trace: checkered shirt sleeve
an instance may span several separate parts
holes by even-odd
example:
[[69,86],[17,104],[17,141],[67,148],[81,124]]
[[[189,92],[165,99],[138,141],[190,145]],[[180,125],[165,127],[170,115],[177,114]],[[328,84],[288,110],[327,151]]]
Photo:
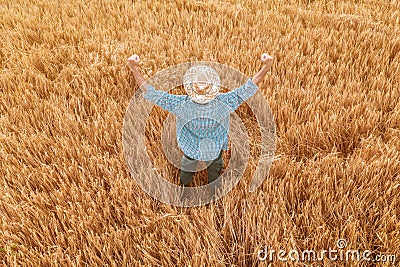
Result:
[[241,104],[255,94],[258,88],[258,86],[257,85],[253,83],[252,78],[248,79],[246,83],[239,87],[231,91],[226,93],[220,94],[218,99],[228,105],[232,112],[236,110]]
[[175,113],[175,110],[181,106],[183,102],[187,100],[189,96],[183,95],[177,95],[171,94],[165,91],[157,90],[151,85],[148,85],[148,88],[145,94],[143,94],[143,97],[149,101],[155,104],[163,109],[173,113]]

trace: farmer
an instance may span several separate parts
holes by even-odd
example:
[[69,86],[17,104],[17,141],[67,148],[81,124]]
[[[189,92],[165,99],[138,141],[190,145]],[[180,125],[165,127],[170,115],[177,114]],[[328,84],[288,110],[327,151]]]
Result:
[[230,120],[230,114],[234,112],[243,102],[255,94],[259,85],[264,79],[266,74],[271,67],[273,58],[267,54],[263,54],[261,59],[262,65],[260,71],[251,78],[243,85],[233,90],[226,93],[219,93],[220,85],[220,80],[218,75],[214,69],[205,65],[196,65],[188,69],[183,77],[183,84],[187,95],[179,95],[171,94],[165,91],[156,90],[152,85],[148,84],[138,69],[139,58],[136,54],[128,58],[127,65],[130,69],[137,83],[142,89],[144,98],[172,113],[176,116],[176,129],[178,145],[184,154],[181,161],[180,184],[185,187],[189,185],[193,178],[199,161],[205,161],[207,166],[208,180],[208,184],[214,181],[220,176],[223,166],[222,151],[228,149],[228,135]]

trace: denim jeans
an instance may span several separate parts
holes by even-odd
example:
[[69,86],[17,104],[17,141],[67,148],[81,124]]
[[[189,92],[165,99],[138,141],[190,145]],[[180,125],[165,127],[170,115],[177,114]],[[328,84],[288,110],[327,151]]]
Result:
[[[181,162],[181,166],[180,181],[181,185],[186,186],[191,182],[192,182],[199,161],[189,157],[185,154],[182,158]],[[217,179],[220,175],[223,167],[222,150],[221,151],[218,157],[212,161],[206,161],[208,177],[208,183],[210,183]]]

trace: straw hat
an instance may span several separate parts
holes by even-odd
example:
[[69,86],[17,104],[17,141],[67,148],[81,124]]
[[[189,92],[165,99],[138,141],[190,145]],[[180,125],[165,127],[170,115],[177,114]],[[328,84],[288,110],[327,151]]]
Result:
[[206,104],[212,100],[218,95],[220,88],[220,78],[217,73],[214,69],[208,66],[204,65],[195,65],[187,70],[183,78],[183,82],[185,90],[189,96],[194,102],[202,104]]

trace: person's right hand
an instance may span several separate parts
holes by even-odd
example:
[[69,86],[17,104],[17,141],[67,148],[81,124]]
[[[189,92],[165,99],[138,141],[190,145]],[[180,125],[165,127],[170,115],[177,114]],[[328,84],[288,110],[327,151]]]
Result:
[[263,66],[264,67],[268,69],[272,66],[273,61],[273,57],[265,53],[263,55],[262,53],[261,59]]
[[140,59],[138,55],[135,54],[133,55],[127,59],[127,66],[132,69],[133,68],[134,68],[138,67],[139,61],[140,63]]

